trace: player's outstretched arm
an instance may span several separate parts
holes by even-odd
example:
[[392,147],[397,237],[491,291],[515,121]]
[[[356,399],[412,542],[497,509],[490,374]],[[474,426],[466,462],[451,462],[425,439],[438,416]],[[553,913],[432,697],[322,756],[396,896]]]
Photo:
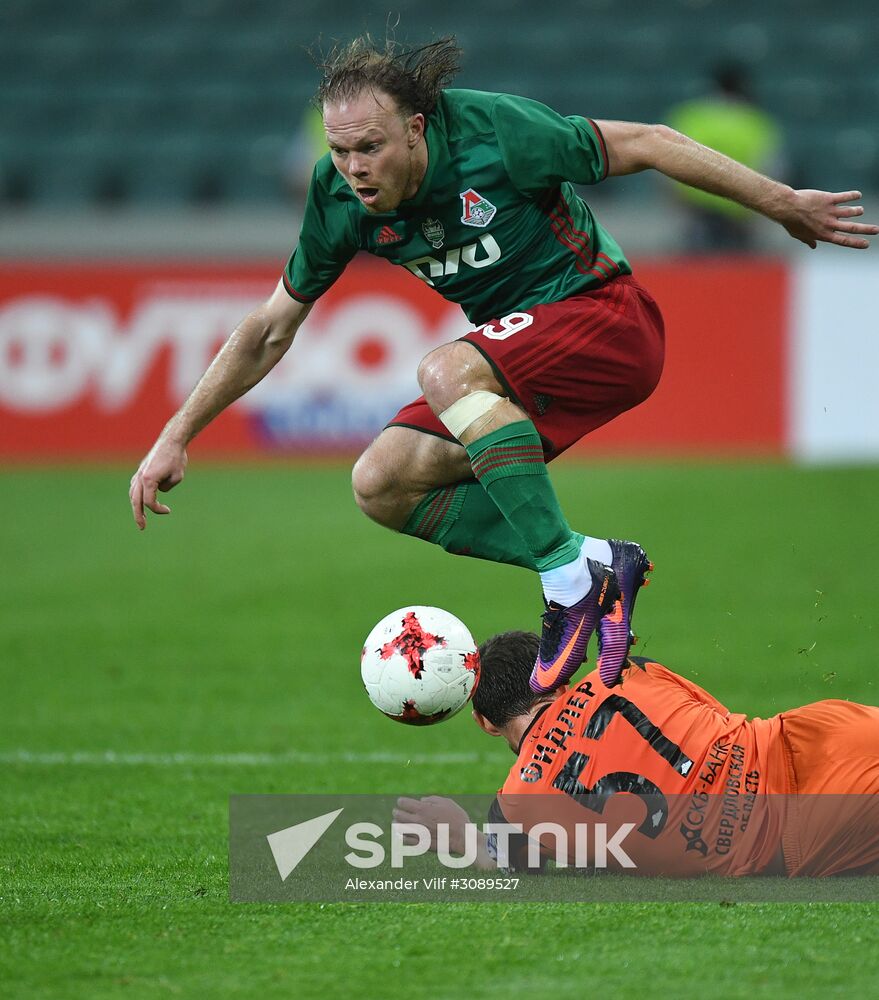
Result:
[[606,143],[610,176],[654,169],[679,182],[735,201],[783,225],[790,235],[814,249],[819,241],[857,249],[867,249],[870,245],[867,237],[879,234],[879,226],[852,221],[863,214],[863,206],[845,204],[862,198],[859,191],[831,192],[816,190],[797,190],[773,180],[712,149],[704,146],[666,126],[612,121],[597,122]]
[[311,307],[292,299],[280,283],[269,300],[246,317],[229,338],[180,410],[169,421],[131,479],[129,495],[134,520],[140,530],[145,528],[145,508],[157,514],[169,514],[171,508],[157,500],[157,491],[169,491],[183,479],[187,462],[186,446],[195,436],[228,406],[255,385],[272,369],[288,350],[298,329]]

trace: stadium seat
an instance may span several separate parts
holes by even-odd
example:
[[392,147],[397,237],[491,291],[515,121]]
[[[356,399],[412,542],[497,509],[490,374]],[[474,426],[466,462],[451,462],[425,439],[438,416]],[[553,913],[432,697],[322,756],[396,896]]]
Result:
[[[325,49],[352,32],[352,7],[318,0],[300,0],[291,8],[269,0],[199,0],[90,0],[59,6],[52,0],[5,0],[0,38],[0,167],[3,197],[28,190],[36,200],[80,202],[97,197],[128,198],[147,203],[209,198],[268,202],[282,198],[275,156],[295,130],[318,77],[304,48],[316,42]],[[870,57],[879,42],[879,21],[857,0],[840,0],[830,8],[817,0],[737,0],[671,0],[659,7],[651,0],[632,0],[623,9],[607,0],[552,0],[533,7],[516,0],[484,0],[477,19],[468,0],[448,0],[438,14],[411,0],[402,0],[399,39],[416,41],[455,29],[465,50],[459,85],[531,95],[567,113],[638,120],[662,120],[671,105],[704,92],[710,70],[719,61],[733,57],[749,65],[757,95],[790,135],[790,148],[802,169],[819,173],[825,184],[876,182],[875,111],[879,97],[879,74]],[[380,35],[385,29],[385,18],[362,21]]]

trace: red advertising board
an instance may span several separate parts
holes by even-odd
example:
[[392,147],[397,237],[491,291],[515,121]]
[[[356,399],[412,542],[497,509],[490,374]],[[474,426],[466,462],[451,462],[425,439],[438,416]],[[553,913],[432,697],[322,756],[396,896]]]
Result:
[[[270,293],[279,276],[276,264],[46,264],[0,264],[0,456],[7,459],[136,458],[147,448],[242,316]],[[314,309],[289,353],[268,378],[205,431],[196,446],[199,453],[230,456],[352,451],[375,434],[400,405],[417,393],[414,374],[419,360],[431,347],[461,335],[469,328],[461,312],[402,269],[359,257]],[[764,261],[711,263],[679,260],[637,266],[638,279],[655,294],[667,321],[667,362],[661,385],[647,403],[594,434],[582,448],[605,453],[774,452],[783,448],[786,383],[787,278],[783,265]]]

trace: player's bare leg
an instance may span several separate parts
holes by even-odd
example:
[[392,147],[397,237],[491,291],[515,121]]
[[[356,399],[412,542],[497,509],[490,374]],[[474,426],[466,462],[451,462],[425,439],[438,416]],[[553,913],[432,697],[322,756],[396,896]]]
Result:
[[465,481],[473,475],[465,449],[461,445],[406,427],[391,426],[383,430],[356,462],[352,475],[352,484],[356,501],[361,510],[374,521],[396,531],[402,531],[419,503],[433,491]]
[[[448,429],[460,437],[461,445],[419,430],[396,426],[384,430],[355,465],[353,483],[358,506],[371,518],[393,529],[431,541],[451,552],[521,566],[540,572],[549,609],[547,649],[568,650],[562,665],[557,656],[549,676],[545,665],[536,684],[553,687],[578,667],[595,624],[594,604],[604,589],[603,607],[613,606],[613,614],[600,619],[599,668],[607,684],[616,683],[629,648],[631,610],[618,600],[613,605],[614,581],[605,582],[605,565],[612,565],[626,594],[635,594],[649,565],[641,549],[635,544],[584,537],[568,528],[546,473],[539,437],[527,414],[505,395],[492,370],[481,354],[467,343],[455,342],[428,355],[418,373],[429,404],[449,421]],[[474,457],[484,472],[507,443],[513,457],[510,482],[497,484],[488,475],[474,482]],[[571,539],[566,563],[559,560],[559,547]],[[535,461],[516,463],[523,446]],[[454,415],[463,408],[466,427]],[[498,491],[511,516],[497,502]]]
[[531,683],[535,690],[551,690],[569,678],[583,662],[589,640],[603,614],[611,609],[619,597],[619,589],[609,565],[613,556],[607,540],[587,538],[572,531],[564,517],[547,472],[540,436],[528,415],[508,397],[482,353],[464,340],[442,346],[426,357],[419,368],[419,382],[429,406],[454,437],[465,447],[474,475],[504,517],[523,540],[540,575],[546,604],[540,650]]
[[506,520],[483,488],[474,478],[467,453],[461,445],[412,428],[391,425],[381,433],[356,463],[353,475],[354,495],[360,509],[373,520],[392,529],[437,544],[450,553],[524,567],[533,571],[537,569],[523,540]]

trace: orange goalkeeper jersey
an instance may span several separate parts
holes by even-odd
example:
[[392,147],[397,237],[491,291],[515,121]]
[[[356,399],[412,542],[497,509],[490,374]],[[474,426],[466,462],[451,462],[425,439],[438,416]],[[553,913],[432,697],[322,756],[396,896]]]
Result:
[[[508,823],[521,823],[526,833],[548,820],[573,832],[575,824],[603,824],[609,832],[627,820],[637,826],[625,840],[625,852],[636,864],[638,874],[688,875],[709,872],[738,875],[780,870],[785,801],[791,789],[790,765],[783,745],[781,716],[764,720],[730,712],[702,688],[657,663],[634,657],[620,684],[609,690],[593,671],[537,715],[520,742],[518,758],[498,796],[499,811]],[[567,849],[570,862],[575,864],[572,834]],[[535,834],[545,848],[550,841]],[[606,867],[617,867],[611,855]]]

